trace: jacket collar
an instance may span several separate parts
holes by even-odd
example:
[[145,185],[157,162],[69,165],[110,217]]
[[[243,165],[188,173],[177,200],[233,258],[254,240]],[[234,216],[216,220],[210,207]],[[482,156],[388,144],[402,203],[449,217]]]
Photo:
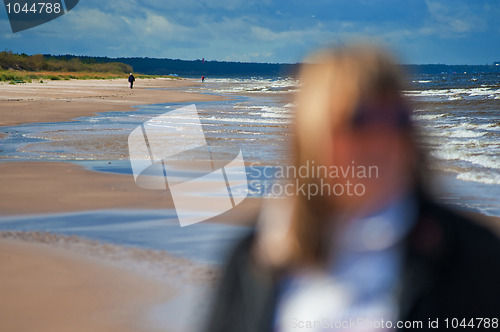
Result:
[[418,303],[419,299],[424,295],[429,292],[436,283],[440,274],[448,266],[452,263],[452,254],[455,250],[456,242],[454,239],[452,230],[446,222],[445,217],[442,213],[444,209],[424,198],[420,198],[419,203],[421,212],[417,222],[407,238],[404,262],[402,274],[402,279],[399,308],[400,308],[399,317],[403,320],[410,316],[412,311]]

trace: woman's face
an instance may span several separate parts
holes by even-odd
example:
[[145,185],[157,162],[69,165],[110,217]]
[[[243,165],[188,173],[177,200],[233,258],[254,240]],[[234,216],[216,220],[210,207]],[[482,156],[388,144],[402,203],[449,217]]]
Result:
[[335,180],[351,187],[351,192],[344,191],[343,195],[335,196],[339,206],[348,209],[371,209],[383,204],[404,192],[410,190],[413,185],[413,176],[416,162],[415,153],[409,133],[389,122],[375,122],[338,130],[333,136],[331,159],[331,165],[339,168],[339,177]]

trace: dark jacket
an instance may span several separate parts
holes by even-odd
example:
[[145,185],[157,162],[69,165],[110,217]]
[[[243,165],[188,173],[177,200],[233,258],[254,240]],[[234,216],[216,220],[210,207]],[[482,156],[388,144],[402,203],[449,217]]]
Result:
[[[473,322],[476,326],[465,328],[476,331],[485,329],[491,331],[480,318],[500,319],[500,240],[493,234],[481,226],[445,208],[424,200],[420,205],[421,214],[417,223],[406,240],[406,248],[403,270],[399,320],[404,321],[422,321],[422,328],[414,329],[420,331],[445,329],[447,317],[450,330],[453,317],[461,322],[465,318],[467,323]],[[243,332],[272,332],[272,321],[274,316],[280,278],[278,274],[258,268],[251,262],[249,255],[255,236],[252,234],[241,241],[231,255],[221,281],[210,318],[207,324],[207,331],[214,332],[238,331]],[[439,329],[430,329],[428,325],[429,320],[439,319]]]
[[135,81],[135,77],[132,75],[131,74],[128,78],[128,82],[133,83]]

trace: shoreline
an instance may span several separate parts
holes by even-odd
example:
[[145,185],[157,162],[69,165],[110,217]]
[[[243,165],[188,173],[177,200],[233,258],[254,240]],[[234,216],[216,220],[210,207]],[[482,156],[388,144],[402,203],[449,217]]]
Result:
[[[53,332],[58,331],[86,331],[107,332],[158,331],[158,326],[149,323],[151,312],[154,308],[172,300],[174,293],[181,290],[174,284],[148,277],[153,265],[168,268],[164,273],[172,280],[177,278],[181,282],[186,279],[178,274],[178,270],[186,269],[186,265],[171,257],[158,259],[168,254],[150,254],[152,263],[148,266],[136,265],[136,269],[125,266],[116,266],[116,259],[99,260],[94,251],[80,252],[71,249],[88,247],[85,241],[74,237],[62,237],[51,233],[26,239],[30,232],[7,236],[3,231],[0,235],[0,294],[0,330]],[[148,190],[137,187],[132,176],[91,171],[70,162],[24,161],[0,161],[0,211],[2,216],[29,215],[123,208],[151,209],[172,207],[168,191]],[[227,99],[223,97],[169,89],[200,85],[195,80],[138,79],[133,89],[129,89],[126,80],[111,80],[86,80],[54,81],[17,85],[0,84],[0,140],[8,135],[1,127],[33,123],[71,121],[79,117],[92,116],[97,113],[134,110],[134,106],[159,103],[210,101]],[[130,257],[141,260],[150,251],[120,247],[91,240],[97,249],[109,253],[112,247],[116,253],[131,250]],[[196,277],[202,267],[187,267],[184,277]],[[61,241],[75,241],[75,245],[61,246]],[[168,331],[171,327],[167,324],[160,328]]]
[[[0,159],[0,198],[0,207],[1,215],[25,215],[92,210],[129,208],[136,209],[163,209],[174,208],[172,199],[167,191],[143,189],[136,185],[132,175],[106,173],[89,170],[68,161],[20,161]],[[0,84],[0,140],[9,134],[2,132],[2,126],[12,126],[29,123],[69,121],[79,117],[91,116],[97,113],[119,111],[131,111],[136,106],[159,103],[167,103],[228,100],[227,97],[182,91],[182,88],[197,86],[203,84],[193,79],[158,79],[137,79],[133,89],[129,89],[126,79],[50,81],[46,83],[29,83],[21,85]],[[235,218],[222,216],[222,222],[230,222]],[[261,204],[253,201],[246,204],[252,208]],[[112,142],[91,142],[97,144],[115,144]],[[54,141],[63,145],[65,141]],[[245,212],[237,212],[238,216]],[[242,207],[242,211],[249,209]]]

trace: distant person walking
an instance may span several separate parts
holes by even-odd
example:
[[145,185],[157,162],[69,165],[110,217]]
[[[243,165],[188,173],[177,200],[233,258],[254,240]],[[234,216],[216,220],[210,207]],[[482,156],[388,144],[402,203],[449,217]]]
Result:
[[205,79],[204,75],[202,75],[201,80],[203,83],[205,80]]
[[130,89],[133,89],[133,85],[135,80],[135,78],[133,74],[134,73],[130,73],[130,77],[129,75],[128,80]]

